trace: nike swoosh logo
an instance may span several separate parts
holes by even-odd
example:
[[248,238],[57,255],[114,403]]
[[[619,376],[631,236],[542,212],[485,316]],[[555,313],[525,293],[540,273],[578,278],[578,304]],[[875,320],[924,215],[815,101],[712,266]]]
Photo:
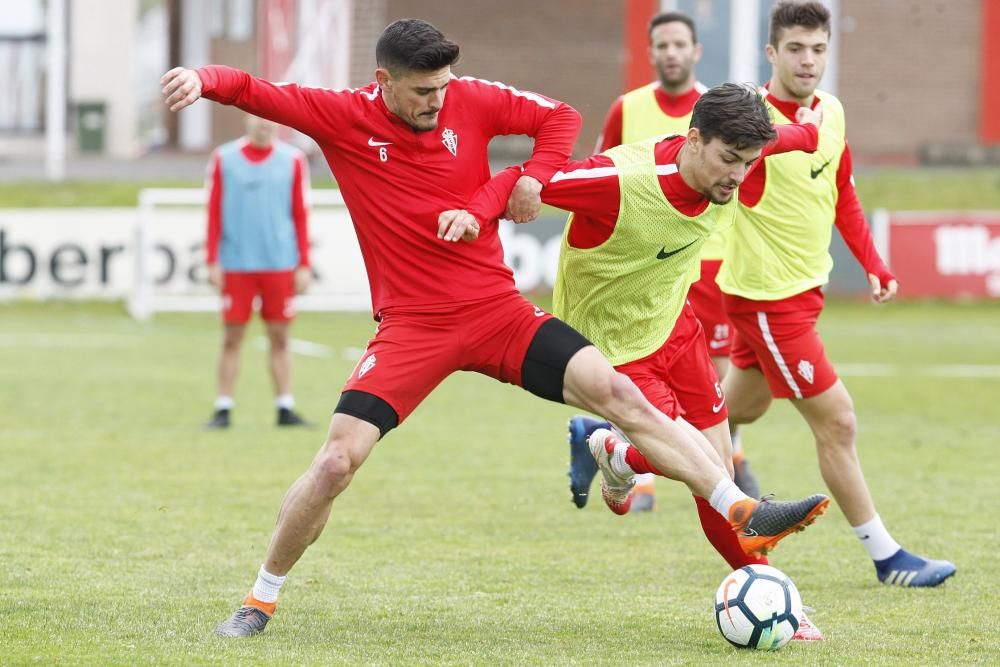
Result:
[[390,145],[393,143],[391,142],[385,142],[375,141],[374,137],[370,137],[368,141],[368,145],[372,147],[378,147]]
[[728,340],[723,340],[719,341],[712,339],[714,340],[709,341],[709,347],[712,349],[719,349],[728,345]]
[[713,404],[712,409],[713,413],[717,414],[718,413],[719,413],[725,404],[725,400],[724,400],[717,405]]
[[696,241],[692,241],[692,242],[680,248],[667,252],[665,250],[665,246],[661,248],[656,257],[659,261],[660,260],[666,259],[688,248],[693,245]]
[[732,618],[729,606],[729,593],[730,587],[736,583],[735,579],[731,578],[726,581],[726,582],[723,594],[724,600],[724,609],[727,617],[731,625],[735,628],[736,625]]
[[812,179],[816,179],[822,172],[830,163],[832,158],[824,163],[819,169],[811,169],[810,174]]

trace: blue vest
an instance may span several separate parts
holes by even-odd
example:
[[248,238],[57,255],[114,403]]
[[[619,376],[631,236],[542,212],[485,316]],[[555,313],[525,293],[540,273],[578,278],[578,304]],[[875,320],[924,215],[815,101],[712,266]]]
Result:
[[270,155],[262,162],[252,163],[241,152],[242,140],[226,143],[218,149],[222,179],[221,215],[222,227],[219,254],[220,266],[227,271],[280,271],[293,269],[299,265],[299,255],[292,211],[292,188],[294,177],[294,160],[299,151],[288,144],[276,142]]

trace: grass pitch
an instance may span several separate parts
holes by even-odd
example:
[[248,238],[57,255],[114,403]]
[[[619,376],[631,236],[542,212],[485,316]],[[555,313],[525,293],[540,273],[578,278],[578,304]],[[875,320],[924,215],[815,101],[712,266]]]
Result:
[[[160,315],[147,326],[128,319],[118,305],[0,305],[0,629],[0,662],[7,664],[503,664],[507,665],[602,664],[994,664],[1000,648],[994,599],[1000,470],[997,400],[1000,395],[1000,310],[995,306],[893,304],[886,308],[834,303],[820,322],[831,358],[842,367],[859,412],[861,457],[881,515],[899,541],[922,554],[956,561],[959,574],[940,590],[903,590],[879,586],[869,561],[836,507],[806,532],[783,543],[771,561],[793,578],[828,640],[819,645],[790,645],[775,654],[739,653],[718,636],[710,611],[714,590],[728,570],[701,535],[690,497],[677,483],[660,482],[657,514],[615,518],[596,496],[582,512],[569,503],[564,424],[573,411],[473,374],[455,374],[406,423],[382,442],[335,507],[325,533],[291,574],[277,615],[264,635],[247,641],[226,641],[210,633],[231,612],[254,580],[281,497],[322,443],[323,432],[276,430],[263,354],[254,344],[259,324],[249,331],[231,431],[204,433],[198,426],[210,413],[220,326],[212,315]],[[374,324],[364,315],[303,314],[293,336],[330,347],[329,357],[295,357],[296,391],[302,413],[324,423]],[[765,490],[790,498],[823,489],[809,433],[791,406],[778,402],[764,420],[744,432],[748,453]]]

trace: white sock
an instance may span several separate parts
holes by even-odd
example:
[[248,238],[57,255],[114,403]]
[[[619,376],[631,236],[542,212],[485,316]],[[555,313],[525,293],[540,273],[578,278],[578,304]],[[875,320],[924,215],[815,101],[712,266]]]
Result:
[[610,460],[612,470],[618,475],[629,478],[636,474],[634,470],[628,464],[625,457],[629,444],[620,441],[616,445]]
[[712,507],[717,511],[728,521],[732,507],[735,503],[751,498],[740,490],[732,480],[725,478],[716,485],[708,500]]
[[254,585],[252,594],[255,599],[261,602],[273,603],[277,601],[279,591],[287,576],[278,576],[268,573],[262,565],[259,570],[258,576]]
[[295,403],[294,398],[292,394],[281,394],[276,397],[275,402],[276,406],[279,408],[289,409],[290,410],[294,408]]
[[231,396],[219,395],[215,400],[214,406],[216,410],[232,410],[235,404],[234,400]]
[[852,529],[873,560],[885,560],[897,552],[901,547],[891,536],[883,524],[880,517],[877,513],[873,519],[859,526],[852,527]]
[[653,485],[656,475],[652,473],[637,473],[635,477],[637,486],[646,485]]

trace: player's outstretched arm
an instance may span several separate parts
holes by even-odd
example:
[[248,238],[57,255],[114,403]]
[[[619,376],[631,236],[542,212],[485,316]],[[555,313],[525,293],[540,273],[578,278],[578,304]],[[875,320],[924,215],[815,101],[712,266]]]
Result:
[[160,82],[165,102],[171,112],[176,112],[192,104],[200,98],[203,86],[197,71],[181,67],[177,67],[168,71],[161,77]]

